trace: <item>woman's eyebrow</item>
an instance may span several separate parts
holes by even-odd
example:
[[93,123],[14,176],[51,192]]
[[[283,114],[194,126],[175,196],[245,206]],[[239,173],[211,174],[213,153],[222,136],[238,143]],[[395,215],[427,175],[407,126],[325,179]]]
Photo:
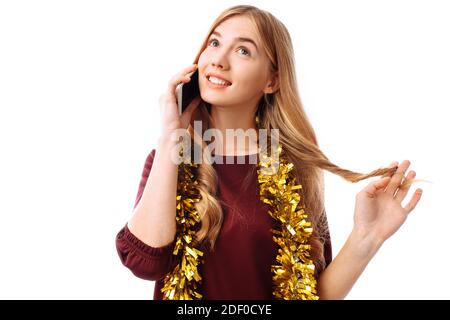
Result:
[[[252,43],[255,47],[258,52],[258,48],[255,41],[250,38],[242,37],[235,37],[234,40],[236,41],[243,42],[247,42]],[[216,36],[221,37],[221,34],[219,32],[215,31],[211,34]]]

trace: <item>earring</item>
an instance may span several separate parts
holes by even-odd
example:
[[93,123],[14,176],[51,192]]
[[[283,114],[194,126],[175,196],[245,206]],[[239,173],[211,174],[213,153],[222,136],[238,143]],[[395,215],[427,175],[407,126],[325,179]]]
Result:
[[259,128],[259,126],[260,122],[259,117],[260,116],[256,115],[255,120],[256,123]]

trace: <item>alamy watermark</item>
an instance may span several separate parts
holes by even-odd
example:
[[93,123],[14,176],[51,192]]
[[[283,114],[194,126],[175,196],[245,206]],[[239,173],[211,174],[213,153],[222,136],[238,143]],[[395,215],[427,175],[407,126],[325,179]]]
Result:
[[[200,164],[204,162],[210,164],[216,163],[222,165],[224,156],[212,151],[222,150],[222,146],[226,145],[228,149],[234,150],[235,142],[238,150],[245,150],[246,141],[252,142],[254,146],[258,140],[258,153],[249,155],[248,160],[250,164],[257,164],[260,160],[268,166],[261,166],[262,174],[271,175],[278,171],[279,163],[279,155],[277,151],[279,144],[279,129],[271,129],[269,133],[267,129],[248,129],[244,131],[243,129],[226,129],[224,138],[222,131],[215,128],[210,128],[203,132],[202,127],[202,121],[194,121],[194,146],[192,143],[192,139],[185,129],[178,129],[173,131],[170,139],[178,143],[171,149],[171,160],[174,164],[189,163]],[[228,165],[234,163],[234,156],[225,156],[225,161]],[[244,164],[247,157],[242,156],[237,158],[238,164]],[[204,142],[206,147],[203,151],[201,147]],[[267,140],[270,133],[270,141]],[[182,155],[179,154],[182,149]]]

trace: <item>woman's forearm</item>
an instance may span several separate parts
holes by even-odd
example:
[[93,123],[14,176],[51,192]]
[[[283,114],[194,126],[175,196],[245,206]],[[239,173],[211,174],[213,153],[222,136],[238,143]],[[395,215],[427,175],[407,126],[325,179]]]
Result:
[[174,240],[176,229],[175,217],[176,211],[176,198],[178,171],[178,167],[171,159],[171,152],[177,142],[172,141],[169,134],[162,136],[159,140],[153,163],[142,197],[134,210],[134,214],[128,223],[128,227],[133,234],[143,242],[150,246],[156,247],[160,247],[168,244]]
[[318,292],[320,299],[334,299],[332,300],[344,299],[364,270],[367,265],[382,245],[382,241],[375,236],[362,230],[354,229],[351,233],[346,242],[339,253],[324,271],[320,275],[318,281]]

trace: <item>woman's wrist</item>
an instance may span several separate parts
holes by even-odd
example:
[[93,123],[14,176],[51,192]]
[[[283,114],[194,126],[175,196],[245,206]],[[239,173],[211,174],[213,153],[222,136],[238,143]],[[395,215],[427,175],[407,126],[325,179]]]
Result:
[[361,257],[366,257],[370,258],[374,256],[376,252],[377,252],[384,242],[384,240],[375,233],[372,230],[357,226],[354,227],[350,235],[349,239],[353,244],[354,249],[356,254]]
[[165,129],[160,133],[158,140],[159,147],[160,146],[165,146],[163,147],[170,146],[174,146],[178,144],[180,139],[180,133],[179,131],[178,133],[176,129],[173,130]]

